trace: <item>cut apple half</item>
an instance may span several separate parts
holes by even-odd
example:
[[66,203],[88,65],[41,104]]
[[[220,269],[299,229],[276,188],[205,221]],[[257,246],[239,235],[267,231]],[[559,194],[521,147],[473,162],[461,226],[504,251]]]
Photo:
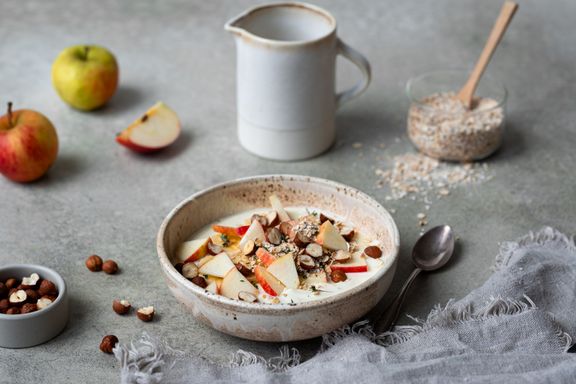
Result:
[[224,277],[220,288],[220,292],[222,295],[232,299],[239,299],[239,292],[247,292],[257,297],[258,295],[258,289],[251,284],[235,267],[227,273]]
[[186,263],[195,261],[200,259],[207,254],[207,250],[208,240],[200,239],[186,241],[180,244],[176,250],[175,255],[178,261]]
[[266,236],[262,225],[258,220],[254,220],[246,231],[239,243],[240,249],[244,249],[244,247],[248,241],[254,241],[258,240],[262,242],[266,240]]
[[275,277],[267,271],[267,270],[260,266],[256,266],[254,272],[257,280],[260,285],[265,292],[272,296],[276,296],[281,293],[285,289],[284,285]]
[[291,254],[287,254],[275,260],[266,270],[275,277],[286,287],[295,289],[299,287],[300,283],[298,274],[294,260]]
[[278,196],[274,194],[271,194],[269,198],[270,203],[273,209],[276,211],[281,222],[288,221],[292,220],[291,219],[287,212],[285,210]]
[[334,263],[329,267],[333,270],[340,270],[348,273],[359,272],[367,272],[368,268],[366,260],[362,255],[358,253],[354,253],[348,262],[344,263]]
[[182,131],[178,117],[175,112],[162,102],[159,102],[153,106],[142,116],[135,121],[127,128],[117,135],[116,140],[119,143],[137,152],[144,153],[154,152],[162,149],[170,145],[176,141]]
[[201,274],[214,276],[219,277],[224,277],[232,268],[236,269],[234,264],[226,253],[220,253],[212,258],[212,259],[200,267],[199,271]]
[[325,248],[332,250],[348,250],[348,244],[337,228],[329,221],[327,219],[321,226],[318,234],[316,238],[316,243],[320,244]]

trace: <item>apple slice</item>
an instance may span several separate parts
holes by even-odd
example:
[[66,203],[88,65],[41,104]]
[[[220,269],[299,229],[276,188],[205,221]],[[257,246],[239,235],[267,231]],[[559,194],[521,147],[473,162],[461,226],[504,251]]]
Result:
[[348,244],[344,238],[339,232],[337,228],[329,221],[325,221],[321,226],[318,234],[316,238],[316,243],[321,245],[325,248],[332,250],[348,250]]
[[287,254],[275,260],[267,269],[267,271],[279,280],[282,284],[288,288],[298,288],[300,284],[298,273],[292,255]]
[[291,219],[287,212],[285,210],[280,200],[277,195],[273,194],[268,197],[272,207],[275,211],[276,211],[281,222],[288,221],[292,220]]
[[176,250],[176,259],[184,263],[196,261],[203,257],[207,254],[207,250],[208,240],[197,239],[195,240],[186,241],[180,244]]
[[272,296],[276,296],[282,292],[285,288],[283,284],[275,277],[267,271],[267,270],[260,266],[256,266],[254,272],[257,280],[260,285],[265,292]]
[[172,144],[179,137],[181,130],[180,123],[176,113],[162,102],[159,102],[153,106],[141,117],[136,120],[127,128],[117,135],[116,140],[119,143],[137,152],[144,153],[154,152],[164,148]]
[[214,258],[215,257],[211,255],[207,255],[194,262],[198,268],[202,267],[206,263]]
[[207,290],[210,285],[214,284],[216,291],[213,293],[218,293],[220,292],[223,279],[223,278],[212,276],[210,276],[210,275],[206,277],[207,283],[208,281],[208,285],[206,288]]
[[327,275],[325,271],[324,270],[320,270],[320,271],[312,273],[308,273],[304,281],[304,284],[309,287],[314,286],[326,284],[328,281]]
[[215,281],[211,281],[206,287],[205,290],[214,294],[218,294],[218,289],[217,284]]
[[348,262],[344,263],[334,263],[329,267],[333,270],[340,270],[348,273],[357,272],[367,272],[368,268],[366,260],[360,253],[354,253]]
[[267,251],[263,248],[258,248],[256,252],[256,255],[259,260],[263,265],[267,267],[273,263],[276,259],[276,257]]
[[247,292],[257,297],[258,295],[258,289],[251,284],[235,267],[227,273],[224,277],[221,284],[220,293],[224,296],[234,299],[239,299],[239,292]]
[[266,240],[266,236],[262,225],[258,220],[254,220],[249,227],[243,236],[239,243],[240,249],[244,249],[244,245],[250,240],[255,241],[257,240],[264,241]]
[[236,268],[234,264],[226,253],[223,252],[215,256],[209,261],[200,267],[199,271],[201,274],[214,276],[219,277],[224,277],[228,273],[231,268]]
[[212,229],[216,232],[227,235],[228,237],[233,238],[239,238],[243,236],[247,231],[249,228],[249,226],[245,226],[233,227],[217,225],[212,225]]

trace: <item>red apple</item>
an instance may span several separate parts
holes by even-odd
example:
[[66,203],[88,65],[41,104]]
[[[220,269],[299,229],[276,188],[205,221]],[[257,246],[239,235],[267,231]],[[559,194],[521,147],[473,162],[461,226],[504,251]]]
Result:
[[266,241],[266,235],[263,228],[262,224],[258,221],[254,220],[248,228],[239,243],[240,249],[243,249],[246,243],[251,240],[254,241]]
[[142,116],[135,121],[127,128],[115,137],[117,142],[137,152],[144,153],[156,152],[172,144],[179,137],[181,130],[179,120],[175,112],[163,103],[159,102],[152,107]]
[[348,262],[344,263],[335,263],[330,266],[332,270],[339,270],[343,271],[347,273],[360,272],[367,272],[368,268],[366,260],[363,256],[358,253],[354,253]]
[[254,270],[255,276],[258,282],[262,287],[265,292],[272,296],[276,296],[281,293],[285,288],[283,284],[275,277],[267,271],[267,270],[260,266],[256,266]]
[[12,111],[12,103],[8,103],[8,113],[0,118],[0,172],[6,177],[17,182],[29,182],[37,179],[44,175],[56,159],[58,151],[58,138],[56,130],[50,121],[41,113],[31,110],[22,110]]
[[348,244],[344,238],[336,228],[331,222],[327,220],[321,226],[318,234],[316,238],[316,243],[320,244],[325,248],[332,250],[348,250]]
[[256,255],[260,262],[266,267],[272,264],[276,259],[276,257],[267,251],[263,248],[258,248],[256,252]]
[[176,255],[176,259],[185,263],[197,261],[198,260],[205,256],[208,252],[207,246],[210,239],[206,240],[200,239],[195,239],[197,240],[192,240],[181,243],[175,251]]

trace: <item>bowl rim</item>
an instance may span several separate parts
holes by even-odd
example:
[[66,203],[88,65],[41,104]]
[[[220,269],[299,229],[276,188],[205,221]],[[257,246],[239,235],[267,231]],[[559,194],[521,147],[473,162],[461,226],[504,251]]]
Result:
[[42,271],[50,273],[54,275],[59,291],[57,298],[53,303],[44,309],[24,314],[10,315],[0,313],[0,321],[15,321],[44,316],[54,311],[59,311],[59,305],[64,299],[64,297],[67,293],[67,289],[65,281],[59,273],[48,267],[36,264],[8,264],[0,267],[0,273],[10,269],[22,269],[22,268],[39,270],[36,273],[42,276]]
[[[390,213],[378,202],[367,194],[353,187],[327,179],[309,176],[289,174],[264,174],[239,178],[222,182],[201,190],[184,199],[172,209],[162,222],[157,235],[157,254],[165,274],[180,285],[186,288],[201,299],[228,310],[241,312],[245,311],[254,314],[269,314],[277,312],[288,313],[294,313],[336,305],[346,301],[373,285],[391,269],[393,269],[397,261],[400,247],[400,237],[396,223]],[[211,293],[195,285],[183,277],[174,267],[170,261],[164,248],[165,231],[172,218],[185,206],[191,202],[205,195],[236,185],[255,181],[274,182],[291,181],[301,181],[326,185],[335,189],[346,189],[352,192],[366,203],[370,203],[379,213],[388,219],[394,248],[391,253],[392,261],[387,267],[382,269],[360,284],[339,294],[322,299],[293,304],[280,303],[276,304],[262,303],[247,303],[220,295]]]

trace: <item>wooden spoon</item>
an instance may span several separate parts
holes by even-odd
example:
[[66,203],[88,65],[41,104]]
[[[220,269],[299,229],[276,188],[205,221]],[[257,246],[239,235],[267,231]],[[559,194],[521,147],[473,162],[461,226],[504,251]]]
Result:
[[465,84],[458,93],[457,97],[465,106],[469,110],[472,106],[472,102],[474,94],[480,79],[492,56],[503,36],[508,26],[518,7],[517,3],[510,1],[506,1],[503,6],[482,52],[473,70]]

